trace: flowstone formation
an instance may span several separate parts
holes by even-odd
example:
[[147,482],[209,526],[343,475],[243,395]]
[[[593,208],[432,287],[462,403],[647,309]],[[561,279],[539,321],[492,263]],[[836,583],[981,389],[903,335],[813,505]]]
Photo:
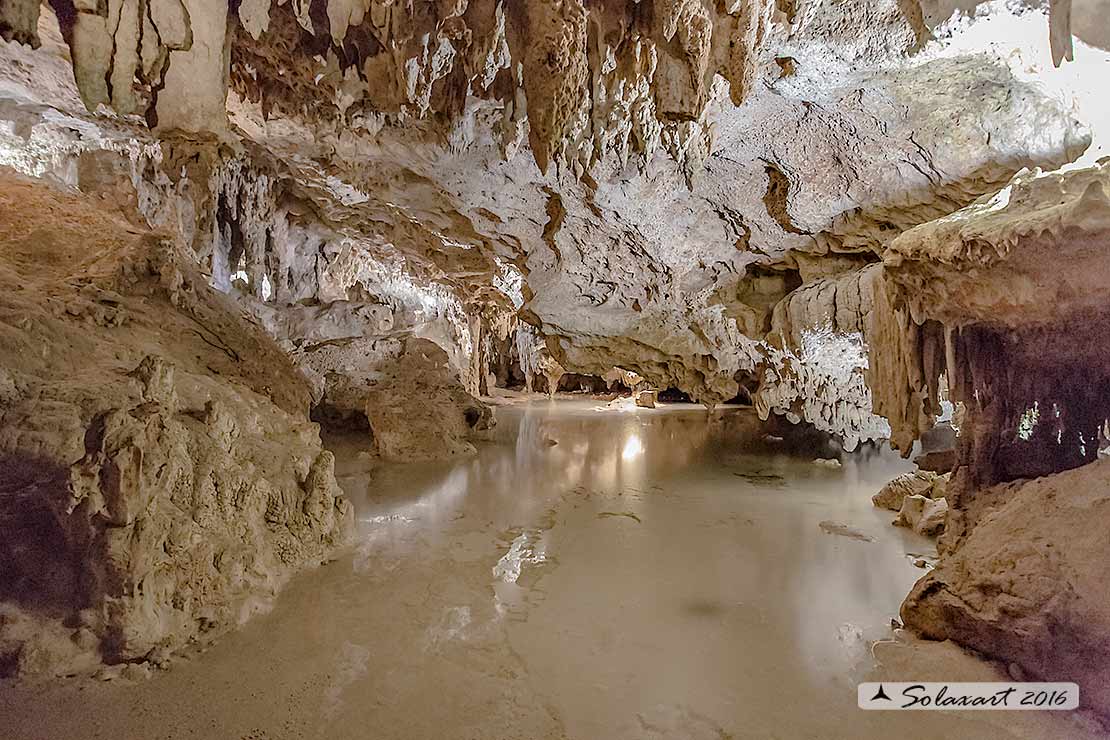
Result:
[[24,179],[0,179],[0,296],[0,554],[6,566],[0,590],[0,668],[21,675],[66,674],[93,669],[101,663],[160,664],[183,645],[206,639],[264,609],[292,572],[321,563],[343,543],[353,524],[353,510],[335,483],[332,453],[322,450],[316,426],[307,420],[309,389],[290,361],[263,332],[242,318],[232,301],[206,285],[191,262],[168,243],[80,196],[59,193]]
[[[946,21],[953,8],[913,2],[804,2],[672,0],[399,3],[358,0],[219,3],[111,1],[100,5],[7,3],[22,30],[12,38],[42,42],[37,52],[10,45],[7,157],[20,169],[75,184],[74,160],[109,151],[132,184],[148,222],[177,233],[221,290],[237,285],[263,304],[259,319],[286,332],[312,307],[345,301],[373,314],[380,280],[362,267],[375,262],[439,304],[443,330],[430,337],[448,353],[468,392],[478,396],[496,369],[529,361],[505,341],[517,314],[543,348],[538,358],[548,370],[600,377],[616,366],[636,373],[652,388],[676,388],[707,404],[751,397],[765,414],[784,413],[855,442],[884,436],[862,381],[865,337],[843,321],[850,300],[827,316],[827,302],[790,299],[797,330],[781,333],[771,325],[778,304],[801,287],[811,292],[879,260],[893,236],[993,192],[1024,166],[1057,167],[1079,156],[1090,140],[1065,97],[1043,88],[1004,53],[970,53],[956,43],[979,26]],[[1050,23],[1038,10],[984,5],[982,24],[997,16],[1031,18],[1047,48]],[[105,111],[106,104],[125,117],[90,116],[83,106]],[[1067,28],[1053,8],[1053,39]],[[288,320],[272,315],[275,307],[302,314]]]
[[1106,329],[1110,308],[1106,284],[1110,238],[1110,161],[1062,173],[1023,172],[999,192],[945,218],[908,231],[893,241],[880,274],[873,319],[870,380],[878,411],[891,420],[892,440],[905,452],[939,411],[938,378],[947,378],[949,395],[960,411],[955,466],[946,494],[950,507],[938,565],[917,584],[901,608],[904,623],[927,637],[953,640],[1020,666],[1027,674],[1049,680],[1075,680],[1084,687],[1084,701],[1104,714],[1110,712],[1105,648],[1110,622],[1103,581],[1107,557],[1101,512],[1110,503],[1105,492],[1105,464],[1097,459],[1107,442],[1110,370]]
[[[90,199],[120,211],[109,229],[124,246],[152,238],[139,261],[95,262],[0,244],[15,273],[54,283],[48,291],[14,291],[24,313],[90,326],[87,335],[64,333],[65,366],[41,361],[12,317],[13,362],[39,363],[23,378],[0,376],[5,451],[49,459],[51,495],[26,468],[4,489],[7,501],[42,501],[20,532],[61,516],[58,572],[81,584],[81,645],[112,659],[135,660],[241,617],[287,573],[327,556],[348,517],[311,421],[350,432],[383,457],[408,459],[467,454],[490,416],[482,398],[508,387],[553,394],[562,382],[620,382],[647,402],[666,389],[707,405],[737,401],[840,439],[844,449],[888,437],[903,450],[929,428],[944,395],[962,404],[945,548],[975,537],[983,508],[973,492],[1092,461],[1103,421],[1103,292],[1097,244],[1105,165],[1091,167],[1103,144],[1087,125],[1103,114],[1056,65],[1103,69],[1105,0],[1059,2],[908,0],[278,0],[0,1],[0,167],[36,179],[99,224]],[[207,526],[203,565],[172,537],[159,555],[157,536]],[[197,499],[228,513],[215,523],[158,476],[171,475]],[[6,624],[68,624],[68,607]],[[1081,160],[1088,170],[1064,175],[1015,175]],[[927,502],[906,496],[906,522],[921,523]],[[929,448],[929,466],[945,473],[949,450]],[[147,468],[162,459],[191,461],[153,474]],[[46,406],[17,415],[8,398]],[[978,632],[952,632],[971,645]]]

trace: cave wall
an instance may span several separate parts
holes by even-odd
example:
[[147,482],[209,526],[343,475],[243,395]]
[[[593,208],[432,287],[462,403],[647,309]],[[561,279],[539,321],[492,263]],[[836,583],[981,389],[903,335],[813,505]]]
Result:
[[[1094,0],[1050,4],[1004,3],[647,0],[395,3],[372,0],[206,3],[197,0],[5,1],[0,11],[0,166],[69,191],[74,212],[96,219],[88,198],[109,206],[122,244],[150,234],[154,259],[80,264],[85,272],[34,297],[16,291],[22,312],[50,314],[74,368],[87,355],[96,361],[66,392],[51,366],[0,378],[0,390],[21,402],[3,424],[11,454],[47,456],[57,473],[40,492],[20,462],[3,490],[8,501],[35,499],[11,526],[60,541],[59,579],[81,580],[89,632],[61,640],[131,661],[149,647],[231,623],[255,594],[338,543],[345,512],[307,414],[312,403],[380,427],[370,441],[394,455],[418,455],[420,445],[393,430],[413,411],[391,401],[417,373],[435,376],[429,392],[453,412],[440,448],[465,452],[492,375],[553,391],[564,373],[626,377],[712,405],[748,393],[758,411],[843,437],[846,447],[887,436],[905,452],[938,412],[942,373],[962,410],[947,559],[929,577],[967,583],[968,566],[952,566],[965,543],[994,541],[980,525],[1000,496],[984,493],[1031,476],[1087,469],[1104,414],[1104,262],[1105,164],[1070,176],[1023,169],[1091,162],[1101,143],[1087,126],[1092,106],[1031,68],[1034,53],[1057,65],[1095,53],[1070,32],[1091,17]],[[207,506],[226,507],[251,544],[206,564],[149,563],[151,536],[208,525]],[[188,460],[246,472],[234,481],[187,466],[178,471],[203,511],[189,519],[147,466],[184,450]],[[941,635],[956,619],[951,604],[933,613],[929,588],[907,603],[907,622]],[[163,323],[127,324],[131,289],[170,296]],[[997,22],[1039,28],[1036,49],[984,41]],[[259,473],[273,444],[297,449],[297,464]],[[12,252],[20,278],[53,251]],[[14,317],[8,332],[19,362],[34,355]],[[243,563],[272,556],[284,564],[258,576]],[[220,316],[220,332],[194,327],[198,312]],[[215,594],[202,608],[184,596],[190,588]],[[56,413],[64,441],[39,427]],[[202,535],[222,544],[230,534],[213,524]],[[956,6],[978,6],[977,16],[947,18]],[[1032,408],[1040,414],[1027,439],[1018,439]],[[269,426],[292,430],[293,440],[267,438]],[[969,645],[983,632],[950,628]],[[81,340],[73,325],[97,327]],[[139,556],[120,556],[125,539]]]
[[957,442],[955,467],[946,492],[950,507],[938,565],[919,581],[901,608],[904,623],[926,637],[955,641],[1018,666],[1026,674],[1048,680],[1078,680],[1088,705],[1105,714],[1110,709],[1103,647],[1110,632],[1102,582],[1108,557],[1100,512],[1106,505],[1105,463],[1099,459],[1110,414],[1110,356],[1106,326],[1110,313],[1104,277],[1110,237],[1110,162],[1063,172],[1023,172],[1001,191],[945,218],[898,236],[884,260],[873,311],[870,379],[878,410],[890,419],[893,443],[906,452],[939,411],[939,378],[943,375],[956,410]]
[[0,597],[0,666],[19,675],[58,675],[95,670],[102,662],[160,664],[187,644],[205,641],[263,610],[293,572],[320,564],[344,543],[353,526],[353,510],[335,483],[332,454],[322,449],[316,426],[308,421],[309,388],[287,355],[225,296],[210,288],[190,255],[88,196],[57,191],[39,182],[5,176],[0,181],[0,396],[0,517],[6,574]]

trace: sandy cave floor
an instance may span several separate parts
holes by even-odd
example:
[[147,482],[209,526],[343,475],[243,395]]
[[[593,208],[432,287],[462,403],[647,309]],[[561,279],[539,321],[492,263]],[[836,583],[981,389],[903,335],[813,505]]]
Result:
[[[719,411],[707,425],[703,408],[686,405],[602,412],[603,402],[589,399],[503,403],[497,410],[498,426],[476,458],[440,465],[373,466],[346,441],[337,441],[337,476],[359,513],[359,538],[351,553],[294,581],[269,612],[204,652],[178,659],[170,671],[143,682],[75,680],[37,687],[0,684],[0,737],[23,738],[269,738],[576,738],[1075,738],[1099,736],[1098,725],[1083,715],[1023,712],[938,712],[903,714],[858,711],[855,683],[865,680],[1007,680],[995,667],[946,644],[892,641],[890,620],[920,571],[911,560],[936,551],[931,542],[889,525],[890,513],[872,508],[869,495],[909,465],[887,453],[856,454],[840,469],[828,469],[767,447],[743,453],[735,435],[754,426],[744,411]],[[825,532],[820,523],[843,524],[855,537]]]

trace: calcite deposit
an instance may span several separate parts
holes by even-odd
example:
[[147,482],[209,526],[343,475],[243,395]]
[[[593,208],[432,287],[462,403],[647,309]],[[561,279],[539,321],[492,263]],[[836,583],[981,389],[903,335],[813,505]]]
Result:
[[[948,636],[1040,675],[1066,677],[1086,643],[1099,640],[1101,602],[1080,571],[1006,557],[1031,543],[1028,524],[992,491],[1050,490],[1064,474],[1087,475],[1107,439],[1110,197],[1105,90],[1108,0],[417,0],[76,0],[0,0],[0,410],[0,549],[17,576],[0,587],[0,669],[49,672],[113,662],[155,661],[258,610],[291,573],[326,559],[343,540],[352,512],[340,494],[317,425],[350,435],[362,453],[401,462],[466,456],[493,419],[485,399],[505,391],[555,394],[561,387],[637,393],[617,405],[633,412],[662,398],[751,405],[771,432],[789,421],[824,459],[887,440],[927,469],[889,485],[876,499],[922,533],[944,528],[941,562],[904,606],[905,623],[927,636]],[[1057,662],[1021,640],[1063,627]],[[1014,571],[1054,581],[1028,597]],[[1045,503],[1046,539],[1065,531]],[[1097,516],[1074,524],[1090,534]]]
[[0,390],[0,520],[5,525],[0,544],[6,573],[0,585],[0,665],[21,674],[65,674],[104,662],[159,662],[183,645],[205,639],[263,609],[293,572],[328,559],[350,531],[354,512],[335,484],[332,453],[322,450],[316,426],[307,420],[309,387],[271,338],[242,318],[232,301],[206,285],[191,261],[169,244],[84,196],[55,192],[43,185],[8,176],[0,180]]
[[[158,0],[141,19],[127,3],[42,10],[35,54],[13,50],[12,83],[82,125],[61,127],[55,114],[19,105],[16,147],[43,152],[22,167],[65,173],[67,150],[128,150],[128,172],[147,219],[176,229],[218,286],[237,284],[260,301],[282,305],[361,301],[384,282],[364,265],[385,265],[393,286],[401,280],[442,296],[442,314],[454,326],[437,339],[475,393],[490,368],[470,367],[472,350],[484,344],[469,331],[467,312],[519,310],[550,357],[547,369],[600,376],[618,365],[658,388],[676,387],[711,405],[760,389],[764,413],[785,413],[856,440],[883,437],[884,426],[872,418],[859,364],[848,374],[839,329],[826,336],[833,371],[801,371],[801,333],[840,323],[852,310],[848,298],[832,317],[827,300],[792,297],[790,313],[775,305],[800,286],[812,297],[828,293],[817,286],[875,262],[899,231],[945,214],[1002,185],[1022,166],[1056,167],[1078,156],[1091,139],[1062,99],[1044,93],[1003,56],[923,47],[931,31],[914,3],[628,2],[469,2],[413,5],[375,2],[242,3],[224,20],[221,9]],[[155,132],[86,115],[81,102],[143,114]],[[63,89],[64,54],[73,60],[76,88]],[[505,322],[485,312],[485,331],[492,337]],[[930,23],[941,23],[952,9],[928,8]],[[768,334],[789,338],[790,346],[761,344]],[[774,315],[789,316],[788,332],[770,325]]]
[[[943,219],[909,230],[894,240],[884,260],[873,319],[872,378],[877,410],[891,420],[894,441],[905,451],[939,411],[938,377],[947,378],[949,396],[961,409],[954,470],[945,494],[950,508],[938,566],[919,582],[901,608],[904,623],[927,637],[953,640],[1017,665],[1029,675],[1049,680],[1078,680],[1089,692],[1087,702],[1105,714],[1110,708],[1105,689],[1110,681],[1098,652],[1105,641],[1107,602],[1098,581],[1107,563],[1097,544],[1105,539],[1098,509],[1104,464],[1096,462],[1110,412],[1105,391],[1108,382],[1106,273],[1110,226],[1110,161],[1066,172],[1023,172],[997,193]],[[907,513],[907,522],[923,519],[928,502],[923,498]]]

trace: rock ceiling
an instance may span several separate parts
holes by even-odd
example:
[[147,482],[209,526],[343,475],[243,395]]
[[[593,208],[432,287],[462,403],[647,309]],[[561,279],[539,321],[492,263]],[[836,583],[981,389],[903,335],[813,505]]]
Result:
[[[1107,6],[1100,0],[1049,3],[849,0],[243,0],[227,5],[197,0],[52,0],[48,6],[28,0],[0,3],[2,34],[40,49],[4,45],[2,163],[74,183],[92,178],[70,155],[106,150],[127,163],[140,212],[184,236],[218,286],[241,267],[256,298],[289,302],[345,291],[363,275],[359,259],[398,260],[413,281],[446,289],[467,306],[508,308],[514,298],[567,370],[600,374],[618,364],[660,386],[675,385],[708,402],[724,401],[754,377],[766,408],[801,413],[783,378],[794,374],[780,352],[801,351],[802,325],[856,332],[867,301],[851,273],[879,261],[893,237],[1000,189],[1023,167],[1057,168],[1080,157],[1092,139],[1069,99],[1038,83],[1016,58],[955,44],[1000,15],[1037,22],[1045,50],[1058,64],[1089,48],[1070,34],[1106,45],[1081,27]],[[826,427],[849,424],[868,437],[869,398],[857,410],[824,411]],[[978,19],[948,16],[980,5]],[[497,290],[520,279],[520,296]],[[847,395],[867,396],[860,381]]]

